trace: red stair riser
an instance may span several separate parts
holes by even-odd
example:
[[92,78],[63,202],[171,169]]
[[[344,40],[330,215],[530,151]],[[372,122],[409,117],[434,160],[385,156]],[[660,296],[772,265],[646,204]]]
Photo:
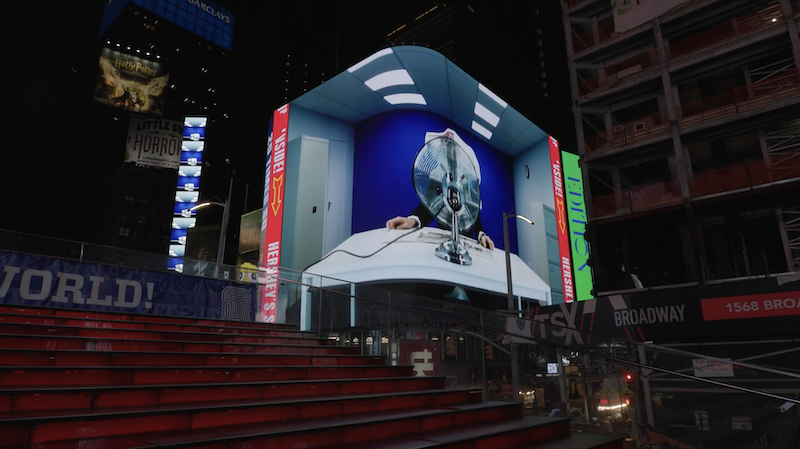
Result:
[[24,425],[8,425],[6,426],[0,426],[0,447],[15,446],[26,446],[30,444],[31,436],[30,426]]
[[149,330],[155,332],[163,331],[176,332],[187,332],[202,333],[210,335],[266,337],[300,337],[311,338],[309,334],[298,331],[271,329],[234,328],[197,326],[184,324],[152,323],[135,322],[118,320],[106,321],[90,321],[78,319],[60,317],[0,315],[0,323],[15,324],[34,324],[46,326],[67,326],[73,328],[119,330],[137,330],[142,331]]
[[421,431],[428,431],[436,429],[445,428],[453,426],[454,422],[454,415],[448,415],[435,416],[426,418],[422,423]]
[[196,383],[222,381],[230,382],[276,381],[318,379],[341,379],[351,377],[367,378],[376,377],[399,377],[408,376],[413,369],[404,367],[401,371],[387,368],[328,368],[310,367],[306,370],[296,369],[279,370],[273,369],[247,368],[216,371],[212,369],[201,371],[171,371],[166,373],[159,371],[139,371],[135,374],[134,383],[138,385],[147,385],[167,383]]
[[[183,351],[183,345],[180,343],[173,343],[157,341],[148,342],[146,341],[127,341],[123,340],[110,342],[106,341],[80,340],[65,338],[47,339],[49,338],[33,338],[25,336],[18,337],[0,337],[0,348],[17,349],[62,350],[82,350],[105,351],[165,351],[178,352]],[[216,345],[218,350],[213,352],[220,352],[221,345]]]
[[454,416],[453,420],[453,424],[457,426],[460,425],[471,422],[475,422],[480,419],[480,415],[479,411],[475,410],[473,411],[468,411],[460,413]]
[[560,438],[567,438],[570,434],[570,426],[568,422],[562,422],[554,424],[524,429],[520,429],[515,431],[489,437],[479,439],[473,442],[471,447],[475,449],[492,449],[506,447],[518,447],[522,445],[528,444],[533,441],[540,443],[551,441]]
[[252,366],[264,365],[275,366],[279,365],[294,366],[313,365],[317,366],[381,365],[385,364],[385,359],[345,355],[334,355],[326,357],[307,355],[234,354],[230,355],[178,354],[160,354],[156,353],[144,354],[134,352],[100,353],[89,352],[81,353],[4,351],[0,350],[0,366],[89,366],[93,367],[112,366]]
[[259,386],[245,386],[241,387],[229,387],[205,388],[200,390],[194,389],[179,390],[169,389],[163,390],[159,399],[161,404],[183,404],[195,402],[206,402],[241,399],[254,399],[263,398],[263,387]]
[[[159,415],[101,421],[100,425],[69,422],[48,422],[39,424],[32,432],[31,444],[61,441],[66,440],[84,439],[124,435],[141,432],[149,432],[168,431],[176,429],[188,429],[192,418],[187,414],[163,416]],[[0,432],[4,431],[3,427],[0,427]]]
[[[41,422],[21,428],[15,425],[17,432],[27,433],[32,432],[31,444],[39,443],[81,439],[131,435],[135,433],[144,433],[164,431],[184,431],[190,429],[211,428],[223,426],[282,421],[310,417],[326,417],[357,413],[372,413],[384,410],[398,410],[427,407],[434,407],[440,396],[453,396],[462,398],[462,404],[468,402],[468,392],[446,392],[442,393],[376,399],[368,398],[339,401],[283,405],[270,405],[209,411],[186,411],[146,416],[111,418],[100,416],[91,418],[52,422]],[[453,418],[444,419],[439,416],[425,418],[416,424],[427,431],[452,425]],[[511,414],[507,409],[504,413],[492,414],[497,419],[508,418]],[[6,426],[0,426],[0,433],[12,431]],[[381,428],[385,425],[380,423],[367,426]],[[449,403],[457,403],[449,399],[445,401]]]
[[117,327],[165,329],[192,328],[204,332],[214,332],[253,333],[278,331],[298,335],[299,331],[288,329],[283,325],[270,325],[262,323],[252,323],[230,322],[188,318],[124,315],[117,315],[83,311],[73,311],[61,309],[44,310],[0,307],[0,322],[25,322],[47,324],[62,324],[69,322],[79,326],[94,327]]
[[296,449],[300,448],[307,449],[340,445],[343,441],[343,434],[341,430],[337,429],[333,429],[325,432],[320,432],[303,435],[302,443],[298,443],[298,436],[294,435],[279,436],[267,439],[238,441],[236,442],[219,444],[204,446],[196,446],[205,449]]
[[0,373],[0,388],[18,387],[59,386],[96,386],[129,385],[134,384],[134,373],[122,371],[92,371],[94,370],[44,372],[28,371],[8,371]]
[[[298,405],[288,405],[280,407],[268,407],[253,409],[234,409],[226,411],[200,412],[193,416],[190,423],[191,429],[213,428],[214,427],[243,424],[266,422],[274,422],[284,420],[295,420],[300,419],[301,413],[301,407]],[[334,411],[338,411],[335,403],[329,405]]]
[[[336,346],[327,343],[332,340],[317,340],[293,338],[265,337],[247,337],[240,339],[223,334],[211,334],[199,336],[208,337],[206,341],[193,334],[167,334],[170,338],[165,338],[159,333],[119,331],[114,335],[79,335],[73,330],[69,333],[62,332],[65,328],[52,328],[56,333],[46,332],[51,328],[42,328],[42,332],[19,332],[0,336],[0,348],[59,349],[80,349],[119,348],[124,349],[138,344],[143,348],[155,348],[142,350],[157,350],[180,351],[183,346],[201,348],[196,351],[217,352],[233,351],[249,351],[261,345],[286,346],[312,346],[327,349],[333,348],[358,353],[360,348]],[[102,333],[109,334],[106,330],[92,331],[79,330],[82,332]],[[185,337],[189,340],[179,341],[180,337]],[[0,334],[5,333],[0,328]]]
[[504,419],[517,419],[522,416],[522,412],[521,408],[517,407],[515,408],[497,408],[485,410],[480,410],[478,414],[478,421],[483,422],[496,421]]
[[[207,444],[196,444],[191,447],[207,449],[296,449],[301,447],[307,449],[326,447],[353,445],[358,442],[379,441],[386,441],[401,435],[413,435],[422,431],[426,418],[430,422],[429,426],[435,430],[445,423],[446,419],[440,420],[436,417],[431,416],[422,418],[410,418],[392,422],[342,428],[338,428],[319,431],[270,436],[245,440]],[[445,446],[449,449],[462,448],[475,449],[475,441]],[[455,412],[453,416],[452,422],[465,422],[459,416],[463,414],[479,415],[467,412]],[[515,413],[508,413],[505,418],[500,414],[496,415],[502,419],[514,419]],[[601,449],[622,449],[620,445]],[[474,421],[466,424],[478,424],[485,421]],[[518,440],[530,445],[531,440]]]
[[228,327],[242,327],[268,329],[273,328],[282,329],[284,325],[271,325],[262,323],[240,322],[231,322],[220,320],[213,320],[201,318],[185,317],[173,317],[157,316],[116,314],[82,310],[58,309],[45,309],[29,308],[17,306],[0,306],[0,313],[8,313],[57,317],[73,317],[117,321],[136,321],[169,323],[188,324],[199,324],[203,325],[216,326],[223,324]]
[[401,435],[408,434],[413,434],[421,432],[423,427],[423,419],[419,419],[404,420],[400,423],[396,422],[390,422],[374,424],[365,426],[351,427],[343,429],[343,444],[350,445],[365,441],[380,439],[382,441],[390,440]]
[[91,409],[93,402],[93,395],[90,391],[74,394],[29,394],[19,395],[15,398],[10,395],[4,395],[0,396],[0,412],[4,413],[33,411],[40,410]]
[[131,369],[131,371],[107,371],[100,368],[96,370],[89,368],[85,370],[47,371],[26,370],[6,371],[0,373],[0,388],[83,386],[141,385],[195,383],[313,380],[356,378],[409,377],[413,374],[413,367],[402,367],[377,366],[373,367],[343,367],[339,368],[311,367],[304,369],[244,368],[195,369],[165,370],[157,368]]

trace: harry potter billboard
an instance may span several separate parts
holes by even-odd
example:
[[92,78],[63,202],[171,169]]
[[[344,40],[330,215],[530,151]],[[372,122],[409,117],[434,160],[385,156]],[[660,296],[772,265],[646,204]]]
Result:
[[163,114],[163,96],[169,81],[169,75],[160,63],[104,48],[99,59],[98,70],[98,77],[94,97],[94,101],[136,112],[160,116]]

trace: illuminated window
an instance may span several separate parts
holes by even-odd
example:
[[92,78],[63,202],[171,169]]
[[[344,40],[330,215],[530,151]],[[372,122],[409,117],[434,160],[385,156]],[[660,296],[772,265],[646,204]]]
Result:
[[708,412],[704,411],[695,411],[695,418],[696,428],[699,430],[709,430],[709,421]]

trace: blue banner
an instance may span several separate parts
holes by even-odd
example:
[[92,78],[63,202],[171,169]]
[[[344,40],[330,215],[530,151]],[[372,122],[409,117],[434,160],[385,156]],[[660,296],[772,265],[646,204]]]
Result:
[[258,286],[228,281],[148,271],[102,264],[80,262],[41,256],[0,252],[0,303],[10,305],[51,307],[140,314],[192,317],[238,321],[255,321],[255,301]]

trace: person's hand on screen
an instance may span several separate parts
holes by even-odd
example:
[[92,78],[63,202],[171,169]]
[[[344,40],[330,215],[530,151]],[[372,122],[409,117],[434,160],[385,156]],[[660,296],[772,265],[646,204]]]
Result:
[[411,229],[417,226],[416,221],[411,218],[398,216],[394,218],[387,221],[386,224],[387,229]]
[[489,249],[489,250],[493,250],[495,247],[494,243],[491,238],[487,235],[483,234],[480,239],[480,243],[485,247]]

